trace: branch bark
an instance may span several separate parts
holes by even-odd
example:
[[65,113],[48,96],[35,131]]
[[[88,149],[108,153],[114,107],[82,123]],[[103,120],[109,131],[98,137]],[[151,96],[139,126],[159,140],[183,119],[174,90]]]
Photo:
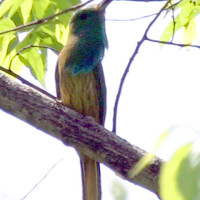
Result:
[[47,96],[15,80],[9,78],[0,72],[0,108],[10,114],[21,119],[35,127],[56,138],[64,142],[64,144],[72,146],[97,161],[102,163],[111,169],[124,179],[148,189],[158,195],[158,179],[160,168],[162,162],[159,158],[155,158],[152,163],[136,176],[133,178],[128,177],[128,172],[133,168],[140,158],[146,154],[146,152],[139,148],[129,143],[118,136],[107,130],[98,124],[90,117],[84,116],[70,109],[63,105],[58,101]]

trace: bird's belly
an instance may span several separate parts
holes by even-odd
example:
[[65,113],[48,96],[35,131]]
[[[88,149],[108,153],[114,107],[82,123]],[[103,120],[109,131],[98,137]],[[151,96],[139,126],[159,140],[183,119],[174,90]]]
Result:
[[88,74],[83,73],[75,75],[73,75],[67,71],[63,71],[61,79],[61,85],[60,90],[61,100],[62,100],[64,104],[81,113],[92,117],[98,122],[99,122],[99,113],[100,107],[99,109],[98,88],[97,83],[96,81],[93,72],[87,73]]

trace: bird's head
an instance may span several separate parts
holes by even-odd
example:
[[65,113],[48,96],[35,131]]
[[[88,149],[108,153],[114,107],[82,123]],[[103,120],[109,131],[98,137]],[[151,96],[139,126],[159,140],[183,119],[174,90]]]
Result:
[[99,4],[87,7],[85,7],[76,11],[73,15],[71,19],[70,27],[71,33],[79,36],[82,34],[86,36],[90,35],[95,37],[99,34],[104,34],[105,30],[105,18],[104,13],[105,15],[105,9],[107,6],[111,1],[112,0],[105,0]]

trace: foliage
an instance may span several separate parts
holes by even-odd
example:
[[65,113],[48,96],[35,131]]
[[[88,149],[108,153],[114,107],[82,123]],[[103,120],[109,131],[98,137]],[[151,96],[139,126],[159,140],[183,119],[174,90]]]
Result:
[[[160,174],[159,185],[160,189],[159,193],[162,200],[169,200],[173,199],[180,200],[198,200],[200,195],[200,189],[199,191],[200,181],[200,141],[196,141],[198,142],[188,144],[183,146],[176,151],[170,160],[162,165]],[[148,166],[154,157],[153,154],[149,153],[142,157],[135,166],[131,170],[129,174],[132,178],[138,174],[147,166]],[[176,126],[169,129],[161,135],[156,144],[152,153],[156,153],[159,148],[167,138],[171,134],[172,134],[174,129],[176,129]]]
[[133,178],[141,172],[145,168],[150,165],[150,164],[153,160],[155,156],[156,153],[166,139],[169,135],[170,133],[171,135],[172,131],[175,127],[173,127],[169,129],[162,134],[161,135],[158,139],[156,143],[152,152],[153,153],[148,153],[141,158],[136,164],[129,172],[129,176],[132,178]]
[[160,192],[162,200],[169,200],[173,199],[180,200],[198,200],[200,195],[200,189],[199,191],[200,181],[200,149],[199,142],[197,142],[193,144],[188,144],[183,146],[179,149],[177,151],[174,155],[170,161],[163,165],[162,170],[161,168],[160,183]]
[[118,200],[125,200],[127,197],[127,192],[123,185],[118,181],[113,181],[112,184],[111,193],[113,197],[113,199]]
[[[57,17],[52,20],[47,22],[44,24],[35,26],[25,30],[23,29],[24,34],[20,34],[15,31],[0,35],[0,65],[6,68],[10,68],[17,73],[21,70],[23,66],[28,66],[35,77],[44,85],[44,80],[46,68],[46,63],[47,47],[53,49],[58,52],[62,49],[63,44],[65,44],[67,36],[66,32],[69,20],[71,13],[67,13]],[[21,25],[24,25],[30,22],[39,20],[48,16],[52,15],[70,7],[80,2],[79,0],[72,0],[68,1],[58,0],[6,0],[1,3],[0,8],[0,31],[3,31],[11,29]]]
[[200,0],[183,0],[171,7],[173,10],[173,15],[177,14],[178,12],[177,16],[174,16],[172,17],[175,19],[171,20],[171,21],[165,29],[161,37],[161,40],[164,41],[168,41],[171,39],[173,39],[174,34],[179,30],[182,28],[184,28],[184,42],[187,44],[191,44],[194,40],[197,35],[196,30],[196,23],[195,18],[200,12]]

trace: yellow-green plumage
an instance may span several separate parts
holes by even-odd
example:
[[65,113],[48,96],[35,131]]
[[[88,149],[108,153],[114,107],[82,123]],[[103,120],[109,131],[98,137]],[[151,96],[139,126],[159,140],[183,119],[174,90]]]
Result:
[[[103,125],[105,116],[105,97],[105,85],[103,73],[102,68],[101,64],[97,65],[96,69],[86,74],[71,75],[71,73],[66,70],[63,69],[65,68],[60,69],[58,73],[60,78],[59,82],[59,91],[62,102],[66,105],[85,115],[91,116],[95,119],[98,124],[99,122],[102,126]],[[59,65],[60,67],[59,63],[58,61],[58,67]],[[61,54],[59,55],[62,55],[62,51]]]

